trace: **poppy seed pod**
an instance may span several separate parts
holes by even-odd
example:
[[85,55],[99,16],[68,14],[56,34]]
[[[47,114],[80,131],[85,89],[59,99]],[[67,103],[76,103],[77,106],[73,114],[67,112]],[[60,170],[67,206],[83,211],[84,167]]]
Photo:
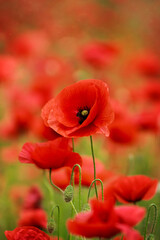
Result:
[[90,205],[87,203],[86,202],[83,206],[82,211],[87,211],[91,210]]
[[154,235],[153,234],[149,234],[148,238],[146,239],[149,240],[155,240]]
[[48,222],[47,227],[47,229],[49,233],[53,233],[54,232],[56,227],[56,223],[55,223],[54,219],[51,218]]
[[73,197],[73,189],[72,185],[68,185],[65,190],[64,193],[64,198],[65,202],[68,202],[72,201]]

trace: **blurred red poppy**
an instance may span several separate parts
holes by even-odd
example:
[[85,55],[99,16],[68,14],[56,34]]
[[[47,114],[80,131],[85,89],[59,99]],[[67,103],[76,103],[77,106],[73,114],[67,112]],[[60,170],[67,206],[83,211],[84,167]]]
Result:
[[19,64],[17,60],[17,59],[10,55],[0,55],[0,83],[2,82],[6,82],[14,80],[17,76]]
[[78,137],[87,136],[91,135],[95,133],[102,133],[107,136],[109,135],[108,126],[113,120],[113,112],[110,105],[108,88],[107,84],[102,81],[90,79],[91,80],[83,80],[78,82],[63,89],[55,98],[51,100],[46,104],[42,110],[42,117],[46,125],[50,127],[60,134],[65,137]]
[[[143,200],[148,200],[152,198],[155,195],[157,186],[158,184],[158,180],[155,179],[153,180],[150,178],[146,176],[142,175],[137,175],[135,176],[130,176],[124,177],[126,176],[119,177],[114,181],[111,183],[112,187],[111,189],[111,186],[107,186],[104,190],[104,197],[107,198],[108,198],[109,193],[113,196],[119,201],[123,203],[131,203]],[[109,190],[110,188],[110,192]]]
[[25,226],[21,227],[18,227],[16,228],[12,231],[5,231],[5,235],[7,239],[8,240],[24,240],[26,239],[35,240],[36,238],[40,240],[50,240],[50,238],[46,233],[35,227],[29,226]]
[[72,152],[72,150],[69,144],[69,140],[64,138],[59,138],[52,141],[41,143],[25,143],[19,155],[19,160],[24,163],[33,163],[38,167],[44,169],[51,169],[49,168],[55,169],[60,168],[66,166],[72,167],[76,164],[80,164],[81,166],[81,158],[79,154],[77,153]]
[[25,198],[24,199],[23,208],[26,209],[36,209],[41,208],[41,205],[43,197],[41,192],[39,188],[36,186],[32,186],[28,191],[28,192]]
[[44,53],[49,44],[47,37],[45,32],[41,31],[27,31],[29,32],[25,32],[20,35],[19,35],[13,40],[11,45],[10,48],[12,49],[13,53],[17,54],[19,56],[27,58],[28,57],[38,56]]
[[91,66],[96,69],[103,69],[107,67],[112,63],[114,59],[117,55],[119,51],[117,46],[115,45],[117,44],[102,42],[93,42],[88,44],[81,49],[82,59]]
[[47,216],[46,212],[42,209],[26,209],[28,210],[23,210],[20,215],[20,220],[19,218],[18,225],[19,227],[26,226],[32,226],[42,229],[46,229],[47,225]]
[[143,102],[145,101],[153,103],[159,103],[160,101],[160,82],[153,79],[151,79],[141,87],[135,90],[131,91],[131,96],[133,101],[134,100]]
[[75,219],[68,220],[67,225],[69,232],[75,235],[84,236],[88,238],[95,237],[99,237],[110,238],[114,237],[117,233],[123,232],[127,236],[127,240],[136,240],[140,234],[132,228],[136,224],[141,221],[145,214],[145,209],[136,206],[114,207],[114,202],[112,198],[111,198],[104,202],[96,200],[91,200],[91,211],[87,212],[83,212],[76,215]]
[[159,60],[158,56],[151,52],[147,52],[147,51],[136,56],[132,63],[137,71],[138,72],[142,75],[146,77],[156,77],[160,76],[160,58]]
[[154,133],[158,133],[159,131],[160,112],[160,105],[153,108],[146,110],[135,115],[134,119],[135,123],[137,126],[139,130],[144,131],[150,131]]
[[125,145],[130,145],[135,144],[138,138],[138,134],[137,127],[135,123],[133,123],[132,119],[128,118],[122,118],[122,119],[114,121],[109,128],[110,132],[110,134],[109,139],[115,143]]

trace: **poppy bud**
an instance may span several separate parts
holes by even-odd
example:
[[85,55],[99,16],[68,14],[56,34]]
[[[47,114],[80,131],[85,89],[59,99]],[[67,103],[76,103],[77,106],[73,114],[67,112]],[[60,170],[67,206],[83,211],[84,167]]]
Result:
[[89,211],[90,209],[90,205],[87,203],[83,205],[82,211]]
[[65,190],[64,193],[64,198],[65,202],[70,202],[73,198],[73,189],[72,185],[68,185]]
[[54,219],[50,219],[47,225],[47,229],[49,233],[53,233],[56,227],[56,223],[55,223]]
[[147,239],[148,240],[154,240],[155,239],[153,234],[150,234]]

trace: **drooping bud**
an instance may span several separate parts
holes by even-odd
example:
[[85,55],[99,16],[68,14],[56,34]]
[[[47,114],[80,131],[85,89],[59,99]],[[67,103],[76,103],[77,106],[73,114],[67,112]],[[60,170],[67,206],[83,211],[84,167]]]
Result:
[[56,228],[56,224],[54,220],[54,219],[51,218],[48,222],[47,227],[47,229],[49,233],[53,233],[54,232]]
[[65,190],[64,193],[64,198],[65,202],[68,202],[72,201],[73,197],[73,189],[72,185],[68,185]]
[[149,234],[148,238],[146,239],[149,240],[155,240],[154,235],[153,234]]

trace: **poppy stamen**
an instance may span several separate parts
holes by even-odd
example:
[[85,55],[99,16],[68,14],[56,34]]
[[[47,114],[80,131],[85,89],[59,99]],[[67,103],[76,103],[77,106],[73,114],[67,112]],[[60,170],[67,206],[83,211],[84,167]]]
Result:
[[88,110],[84,110],[82,111],[81,112],[82,117],[83,116],[87,116],[89,114]]
[[85,109],[79,109],[79,110],[76,116],[79,117],[79,123],[81,124],[85,121],[89,114],[89,110],[88,107],[83,108]]

